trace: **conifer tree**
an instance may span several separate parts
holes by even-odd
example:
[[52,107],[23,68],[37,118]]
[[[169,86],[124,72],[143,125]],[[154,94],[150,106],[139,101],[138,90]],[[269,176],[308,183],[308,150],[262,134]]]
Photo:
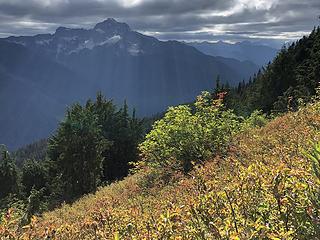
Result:
[[10,194],[17,193],[18,191],[18,170],[15,163],[8,152],[4,146],[0,149],[2,150],[0,160],[0,199],[7,197]]
[[73,200],[74,198],[90,192],[95,191],[101,180],[102,174],[103,152],[107,146],[107,141],[102,137],[101,129],[98,124],[98,119],[96,114],[92,111],[93,105],[89,100],[84,108],[78,104],[75,104],[72,108],[68,110],[66,118],[60,125],[56,134],[50,139],[49,146],[49,155],[51,160],[55,162],[60,174],[58,177],[63,184],[64,194],[66,200]]

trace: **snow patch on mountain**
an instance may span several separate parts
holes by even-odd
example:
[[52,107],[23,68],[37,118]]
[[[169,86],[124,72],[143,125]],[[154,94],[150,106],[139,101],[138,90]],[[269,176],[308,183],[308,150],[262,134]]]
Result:
[[137,56],[141,54],[142,53],[144,52],[140,49],[138,44],[131,44],[129,48],[127,49],[129,54],[133,56]]
[[94,30],[100,33],[103,34],[106,32],[102,29],[100,28],[96,28],[98,29],[96,29]]
[[37,40],[35,43],[38,45],[49,45],[52,41],[52,39],[48,39],[46,40]]
[[68,55],[69,54],[76,53],[81,51],[85,49],[87,49],[91,50],[96,47],[101,46],[112,44],[114,44],[118,42],[122,39],[122,37],[118,35],[116,35],[112,37],[105,40],[101,42],[96,42],[93,40],[92,39],[86,40],[82,43],[80,43],[78,47],[76,49],[69,51]]
[[19,45],[26,46],[27,44],[23,41],[19,41],[13,40],[15,41],[8,40],[10,41],[6,41],[9,42],[14,43]]
[[64,45],[60,44],[58,44],[57,47],[56,59],[63,51],[64,53],[65,48]]
[[63,37],[59,39],[69,42],[67,41],[74,41],[78,39],[78,37],[77,36],[74,36],[70,37]]
[[101,44],[99,45],[103,45],[107,43],[112,44],[114,44],[120,41],[122,38],[120,35],[116,35],[108,39]]

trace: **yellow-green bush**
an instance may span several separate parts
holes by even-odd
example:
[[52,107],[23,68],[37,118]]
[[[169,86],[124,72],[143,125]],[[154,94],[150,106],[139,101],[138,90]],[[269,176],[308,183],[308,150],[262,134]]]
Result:
[[170,108],[163,118],[155,123],[152,131],[146,136],[146,140],[139,147],[143,157],[143,161],[148,165],[157,168],[171,168],[174,170],[183,170],[186,172],[190,170],[192,166],[192,162],[198,163],[208,159],[218,153],[222,153],[233,135],[240,130],[240,118],[235,115],[231,110],[225,110],[220,100],[212,100],[210,93],[204,92],[198,98],[195,104],[195,109],[193,113],[191,107],[184,105]]

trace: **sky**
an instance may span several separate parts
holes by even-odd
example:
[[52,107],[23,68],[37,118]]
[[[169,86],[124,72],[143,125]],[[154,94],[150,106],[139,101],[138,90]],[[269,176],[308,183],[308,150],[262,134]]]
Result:
[[271,44],[281,44],[288,41],[293,41],[309,33],[315,25],[320,25],[320,0],[85,0],[0,0],[0,37],[5,37],[13,35],[32,35],[42,33],[53,33],[58,26],[89,28],[101,21],[110,17],[130,25],[132,29],[151,35],[163,40],[171,39],[185,41],[219,41],[236,42],[246,40]]

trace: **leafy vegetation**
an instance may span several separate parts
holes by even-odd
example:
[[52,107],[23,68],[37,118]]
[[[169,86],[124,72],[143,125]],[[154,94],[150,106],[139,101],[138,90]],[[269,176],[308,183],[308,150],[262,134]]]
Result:
[[30,224],[22,229],[17,226],[13,211],[3,217],[0,233],[17,238],[28,238],[32,239],[48,237],[52,239],[216,239],[316,239],[319,235],[319,206],[320,180],[318,175],[319,167],[319,147],[312,144],[320,141],[320,102],[306,106],[297,112],[292,112],[271,121],[264,127],[246,128],[234,136],[228,145],[228,151],[224,156],[218,155],[202,165],[198,165],[186,175],[176,173],[168,184],[157,180],[147,187],[144,183],[149,180],[154,167],[147,165],[133,175],[121,181],[100,189],[96,194],[87,196],[72,205],[65,205],[55,211],[46,213],[41,218],[33,218]]
[[163,118],[155,123],[152,131],[147,135],[145,140],[139,147],[145,163],[156,168],[162,168],[176,170],[182,170],[187,173],[192,167],[192,164],[201,163],[210,158],[216,154],[224,152],[226,146],[230,140],[231,136],[240,130],[240,118],[235,115],[231,110],[224,109],[221,100],[213,100],[210,93],[204,92],[198,98],[196,103],[194,113],[190,107],[185,105],[170,108]]

